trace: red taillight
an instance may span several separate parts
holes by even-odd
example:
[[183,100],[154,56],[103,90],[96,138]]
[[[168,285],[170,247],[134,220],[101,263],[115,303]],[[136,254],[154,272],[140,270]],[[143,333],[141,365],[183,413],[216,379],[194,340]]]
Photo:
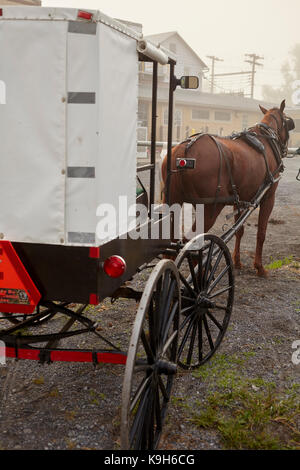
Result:
[[0,8],[0,16],[3,16],[3,10],[4,9]]
[[120,277],[125,273],[126,269],[126,263],[125,261],[122,257],[115,255],[106,259],[103,266],[104,271],[109,277],[116,278]]
[[185,159],[181,159],[179,162],[179,166],[182,168],[186,166],[187,162]]
[[79,11],[77,17],[82,19],[91,20],[93,18],[93,14],[89,12],[83,11]]

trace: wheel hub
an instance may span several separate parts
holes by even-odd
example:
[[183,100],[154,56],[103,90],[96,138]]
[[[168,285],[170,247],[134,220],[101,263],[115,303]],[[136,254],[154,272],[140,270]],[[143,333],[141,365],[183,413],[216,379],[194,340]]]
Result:
[[163,360],[159,360],[155,363],[154,368],[154,370],[159,374],[163,374],[168,376],[171,375],[175,375],[177,372],[177,365],[174,363],[167,361]]
[[201,294],[200,294],[197,299],[196,301],[196,305],[201,308],[213,308],[215,307],[215,303],[206,297],[205,295]]

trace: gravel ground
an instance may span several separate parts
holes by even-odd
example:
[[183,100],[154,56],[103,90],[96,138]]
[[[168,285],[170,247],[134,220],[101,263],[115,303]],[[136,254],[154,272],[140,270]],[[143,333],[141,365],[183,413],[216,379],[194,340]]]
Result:
[[[252,265],[254,256],[257,218],[257,212],[248,219],[241,249],[243,269],[236,273],[236,292],[233,312],[229,328],[221,346],[212,362],[212,367],[220,358],[243,357],[248,359],[240,362],[240,373],[252,379],[259,377],[265,381],[275,383],[278,393],[291,383],[300,383],[300,366],[292,363],[293,342],[300,339],[300,273],[299,269],[300,255],[299,229],[300,225],[300,184],[295,179],[300,159],[286,161],[287,169],[278,189],[275,209],[271,216],[264,252],[264,264],[268,265],[275,260],[289,260],[278,269],[270,269],[268,279],[257,278]],[[119,444],[120,404],[124,368],[120,366],[79,364],[58,363],[43,366],[35,362],[8,360],[6,367],[0,367],[0,449],[117,449]],[[215,382],[214,377],[199,375],[179,370],[172,393],[172,398],[160,446],[161,449],[223,449],[224,443],[219,432],[211,426],[204,428],[198,426],[190,419],[201,404],[205,410],[205,401]],[[101,326],[101,332],[123,348],[127,346],[136,310],[136,301],[119,300],[112,306],[108,299],[96,309],[90,310],[91,318],[97,318]],[[77,345],[84,347],[96,346],[92,336],[81,337]],[[224,221],[220,217],[212,231],[220,235]],[[51,322],[51,328],[62,325],[63,319],[59,317]],[[134,281],[136,285],[141,285],[147,277],[145,273]],[[228,246],[233,250],[233,240]]]

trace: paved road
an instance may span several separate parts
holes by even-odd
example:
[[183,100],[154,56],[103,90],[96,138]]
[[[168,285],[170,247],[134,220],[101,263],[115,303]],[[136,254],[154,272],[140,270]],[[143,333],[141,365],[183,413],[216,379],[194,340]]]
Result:
[[292,158],[287,158],[284,160],[285,170],[283,174],[277,191],[276,200],[276,205],[287,205],[285,204],[294,205],[300,205],[300,181],[295,180],[300,167],[300,156]]

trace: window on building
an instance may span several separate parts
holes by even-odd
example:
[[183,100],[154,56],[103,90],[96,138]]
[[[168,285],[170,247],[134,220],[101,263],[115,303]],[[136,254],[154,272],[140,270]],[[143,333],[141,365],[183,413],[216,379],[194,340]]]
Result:
[[148,125],[148,114],[149,104],[146,102],[139,102],[138,105],[138,125],[142,127],[147,127]]
[[218,121],[230,121],[231,119],[231,114],[230,112],[222,111],[216,111],[215,114],[215,120]]
[[182,111],[180,110],[175,110],[174,117],[174,126],[181,126],[182,124]]
[[[180,110],[175,110],[173,117],[173,125],[176,127],[182,126],[182,111]],[[166,127],[168,124],[168,108],[165,108],[164,111],[163,119],[163,123]]]
[[210,118],[210,114],[209,110],[199,109],[192,109],[192,119],[197,120],[209,120]]

